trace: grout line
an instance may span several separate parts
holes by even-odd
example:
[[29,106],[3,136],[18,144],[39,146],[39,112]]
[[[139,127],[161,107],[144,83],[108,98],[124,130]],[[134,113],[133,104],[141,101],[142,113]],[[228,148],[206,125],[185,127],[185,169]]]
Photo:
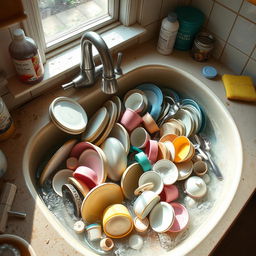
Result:
[[213,0],[213,3],[209,14],[208,17],[206,24],[206,29],[208,27],[211,15],[215,4],[215,1]]

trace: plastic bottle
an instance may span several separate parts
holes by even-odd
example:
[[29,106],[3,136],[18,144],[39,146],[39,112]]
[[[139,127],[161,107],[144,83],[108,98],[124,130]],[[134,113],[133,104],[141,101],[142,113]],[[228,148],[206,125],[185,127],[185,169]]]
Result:
[[0,96],[0,141],[2,141],[8,139],[13,133],[15,129],[13,120],[4,102]]
[[9,51],[11,56],[13,60],[14,65],[19,78],[22,82],[30,84],[34,84],[39,82],[43,79],[44,73],[44,69],[38,49],[38,48],[33,39],[25,36],[23,29],[16,29],[13,33],[13,40],[9,47]]
[[164,55],[168,55],[172,53],[174,44],[176,39],[177,34],[179,27],[179,22],[178,22],[176,13],[172,12],[170,12],[167,17],[163,19],[160,32],[157,48],[158,52]]

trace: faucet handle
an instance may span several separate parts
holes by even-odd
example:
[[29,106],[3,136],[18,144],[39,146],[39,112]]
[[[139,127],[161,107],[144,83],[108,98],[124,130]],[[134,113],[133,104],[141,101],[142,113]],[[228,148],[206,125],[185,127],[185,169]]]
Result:
[[123,54],[122,52],[118,52],[117,59],[116,67],[115,70],[115,74],[120,75],[124,74],[123,73],[122,70],[121,65]]

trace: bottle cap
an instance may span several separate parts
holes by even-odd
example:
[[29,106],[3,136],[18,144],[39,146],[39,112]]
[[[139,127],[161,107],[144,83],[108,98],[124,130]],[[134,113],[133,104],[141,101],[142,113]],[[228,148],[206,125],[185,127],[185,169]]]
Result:
[[170,12],[168,15],[167,19],[169,20],[167,21],[174,22],[177,20],[177,14],[174,12]]
[[217,75],[217,71],[214,67],[210,66],[205,66],[204,68],[203,66],[202,72],[203,76],[209,79],[215,78]]
[[13,32],[14,41],[15,40],[21,40],[25,38],[25,34],[23,30],[19,28],[20,29],[15,29]]

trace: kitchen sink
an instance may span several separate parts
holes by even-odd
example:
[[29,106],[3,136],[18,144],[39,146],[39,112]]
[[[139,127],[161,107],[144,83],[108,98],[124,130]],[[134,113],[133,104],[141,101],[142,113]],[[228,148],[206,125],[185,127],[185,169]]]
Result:
[[[206,209],[198,221],[191,220],[191,224],[189,230],[189,235],[179,243],[176,247],[169,251],[162,250],[161,255],[187,255],[206,238],[223,216],[230,205],[235,194],[240,180],[242,169],[242,147],[239,132],[231,116],[221,101],[212,92],[206,85],[192,75],[177,68],[158,65],[147,65],[135,69],[129,72],[118,79],[119,91],[119,96],[138,85],[147,82],[153,83],[161,87],[168,87],[173,89],[179,93],[183,97],[191,98],[200,104],[207,118],[204,134],[211,140],[211,152],[214,160],[219,167],[225,179],[221,181],[216,180],[214,187],[210,188],[212,204],[210,209]],[[39,166],[49,151],[61,145],[71,136],[57,129],[54,124],[50,122],[32,136],[26,147],[23,159],[23,173],[28,187],[37,204],[43,212],[47,219],[67,242],[83,255],[96,255],[83,241],[68,229],[62,225],[60,221],[50,212],[38,193],[38,187],[36,174]],[[110,96],[103,94],[98,87],[89,94],[86,94],[79,99],[79,103],[85,108],[89,116],[107,100]],[[136,252],[140,255],[153,255],[159,252],[152,249],[144,252]]]

